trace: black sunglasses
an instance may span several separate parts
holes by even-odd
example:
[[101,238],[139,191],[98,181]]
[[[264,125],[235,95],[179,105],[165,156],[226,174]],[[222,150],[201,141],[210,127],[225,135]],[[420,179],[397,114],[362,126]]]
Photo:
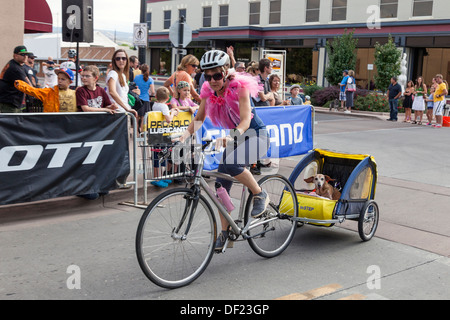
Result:
[[211,75],[205,74],[205,80],[209,82],[213,79],[216,81],[222,80],[224,77],[223,73],[218,73]]
[[115,60],[118,61],[122,60],[123,61],[127,61],[128,60],[127,57],[115,57]]

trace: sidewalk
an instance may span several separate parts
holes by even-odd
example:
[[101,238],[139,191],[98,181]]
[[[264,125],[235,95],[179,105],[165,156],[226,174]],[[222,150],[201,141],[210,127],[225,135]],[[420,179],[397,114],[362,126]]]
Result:
[[[337,115],[355,117],[369,118],[382,120],[386,120],[390,118],[390,113],[363,111],[356,110],[352,110],[351,113],[345,113],[342,111],[331,111],[327,108],[319,107],[315,107],[316,112],[321,113],[328,113],[333,115]],[[405,118],[405,114],[403,113],[399,113],[398,116],[398,122],[402,122]]]

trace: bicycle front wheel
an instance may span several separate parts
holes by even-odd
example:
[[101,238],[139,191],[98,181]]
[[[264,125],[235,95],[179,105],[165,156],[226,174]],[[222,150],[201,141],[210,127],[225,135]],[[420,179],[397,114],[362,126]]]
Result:
[[146,276],[154,283],[159,286],[170,289],[182,287],[191,283],[201,275],[208,265],[213,255],[217,229],[215,217],[212,208],[202,195],[196,201],[193,196],[193,191],[189,189],[174,189],[165,192],[158,196],[146,209],[139,223],[136,238],[136,252],[140,267]]
[[[297,223],[294,219],[298,217],[298,204],[295,190],[289,180],[280,175],[273,175],[262,178],[259,182],[261,188],[265,190],[269,196],[270,202],[266,211],[261,218],[253,219],[252,224],[248,233],[250,237],[248,241],[252,249],[259,255],[267,258],[271,258],[279,255],[288,247],[294,236],[297,227]],[[252,196],[250,196],[247,202],[245,212],[245,225],[247,225],[251,218],[252,202]],[[252,225],[257,227],[252,228]]]

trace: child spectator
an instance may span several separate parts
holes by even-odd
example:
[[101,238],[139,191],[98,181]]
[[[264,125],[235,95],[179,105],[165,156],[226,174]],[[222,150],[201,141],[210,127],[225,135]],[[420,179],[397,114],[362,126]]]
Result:
[[182,81],[178,82],[178,83],[176,91],[171,101],[172,109],[177,109],[180,111],[188,111],[192,113],[193,114],[197,111],[199,107],[190,97],[190,86],[188,82]]
[[303,105],[303,99],[299,96],[300,90],[300,86],[298,85],[294,85],[290,87],[290,90],[291,96],[288,100],[290,103],[290,105]]
[[428,121],[427,126],[431,126],[432,124],[433,117],[434,99],[435,86],[433,84],[430,88],[430,94],[427,99],[425,99],[426,104],[427,102],[427,113],[426,113]]
[[73,82],[74,76],[73,72],[69,69],[59,69],[55,71],[57,75],[57,85],[50,88],[35,88],[23,81],[18,80],[15,82],[15,86],[18,90],[36,98],[43,102],[43,112],[77,112],[76,98],[75,91],[69,88],[70,84]]
[[104,89],[100,87],[97,83],[100,73],[98,68],[95,66],[86,66],[81,74],[83,86],[77,89],[76,94],[77,106],[81,111],[88,112],[107,112],[111,114],[116,114],[117,106],[111,102],[108,95]]
[[165,87],[160,87],[156,92],[156,101],[153,106],[152,109],[154,111],[160,111],[164,115],[166,122],[170,123],[173,119],[178,113],[178,108],[174,108],[171,111],[166,103],[170,96],[170,94],[169,90]]
[[311,105],[311,101],[309,100],[311,100],[310,96],[306,95],[308,96],[305,96],[305,100],[304,104],[307,105]]
[[[153,106],[152,110],[155,112],[161,112],[164,117],[166,122],[170,123],[173,119],[178,113],[178,109],[176,108],[170,110],[166,103],[169,98],[170,94],[169,90],[165,87],[160,87],[156,92],[156,101]],[[154,176],[156,179],[159,175],[159,169],[160,165],[158,157],[158,152],[154,151],[153,154]],[[160,180],[151,182],[152,185],[163,188],[169,187],[167,185],[173,182],[170,180]],[[161,166],[167,166],[165,161],[161,163]]]
[[[101,112],[103,111],[112,114],[116,113],[117,108],[116,104],[112,104],[105,90],[98,85],[97,83],[100,73],[98,67],[94,66],[86,66],[81,74],[81,78],[83,86],[77,89],[76,93],[77,107],[84,112]],[[79,195],[79,196],[88,200],[95,200],[108,193],[94,193],[90,194]]]

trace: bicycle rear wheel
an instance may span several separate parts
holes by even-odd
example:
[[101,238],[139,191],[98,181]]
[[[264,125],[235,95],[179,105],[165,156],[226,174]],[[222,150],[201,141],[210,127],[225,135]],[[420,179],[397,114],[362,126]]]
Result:
[[[298,218],[298,204],[295,191],[289,180],[280,175],[273,175],[262,178],[259,182],[260,186],[266,191],[270,199],[270,203],[266,212],[262,217],[254,220],[251,224],[268,221],[251,230],[247,233],[250,237],[248,241],[252,249],[259,255],[267,258],[271,258],[279,255],[288,247],[294,236],[297,227],[297,223],[294,218]],[[253,198],[251,194],[246,204],[245,215],[245,225],[247,225],[251,218],[252,202]]]
[[136,236],[136,252],[140,267],[146,276],[154,283],[159,286],[170,289],[182,287],[191,283],[201,275],[208,265],[213,255],[217,229],[215,217],[211,207],[204,197],[200,195],[198,201],[194,199],[192,190],[183,188],[166,191],[157,197],[147,208],[141,217]]

